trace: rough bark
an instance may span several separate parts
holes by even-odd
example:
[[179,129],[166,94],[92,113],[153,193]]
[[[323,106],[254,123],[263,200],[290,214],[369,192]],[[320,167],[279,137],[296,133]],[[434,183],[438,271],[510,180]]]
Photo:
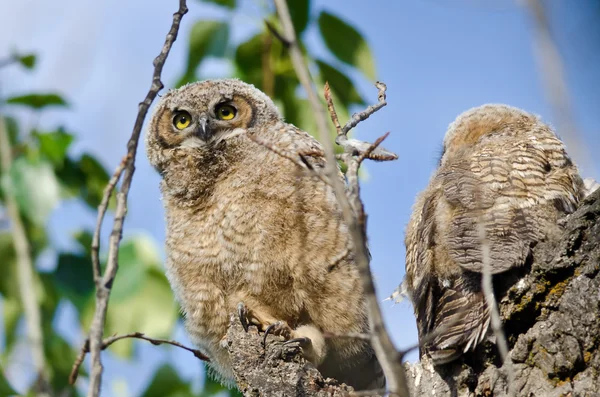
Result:
[[230,326],[227,334],[226,341],[238,387],[245,396],[272,396],[276,397],[303,396],[347,396],[353,389],[330,378],[324,379],[317,369],[303,358],[298,349],[283,345],[282,338],[275,336],[268,335],[266,346],[262,344],[263,336],[259,335],[255,327],[251,327],[246,334],[236,316],[232,316]]
[[[511,364],[502,364],[493,342],[486,342],[475,352],[454,363],[436,368],[427,361],[405,365],[411,396],[509,396],[507,367],[511,366],[515,396],[600,396],[600,189],[584,201],[578,211],[561,221],[561,233],[535,246],[532,262],[522,269],[521,278],[503,294],[500,303],[501,314],[510,349]],[[232,318],[227,340],[238,385],[245,396],[340,396],[353,395],[351,387],[326,379],[295,350],[286,349],[279,338],[270,336],[265,350],[255,329],[246,334],[236,318]]]
[[[526,269],[527,274],[506,292],[500,302],[501,315],[509,344],[514,383],[513,388],[515,396],[600,396],[600,189],[586,199],[577,211],[563,220],[561,233],[535,247],[531,267]],[[497,351],[489,341],[473,354],[453,364],[434,369],[430,363],[425,361],[405,365],[412,395],[459,396],[509,396],[508,388],[507,363],[501,366]]]

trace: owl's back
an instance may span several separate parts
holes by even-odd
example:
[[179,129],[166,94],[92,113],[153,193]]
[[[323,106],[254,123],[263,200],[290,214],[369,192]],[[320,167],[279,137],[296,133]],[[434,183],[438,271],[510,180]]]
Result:
[[562,143],[550,128],[533,115],[504,105],[485,105],[470,110],[459,116],[446,133],[444,151],[439,168],[432,177],[429,185],[417,200],[406,233],[406,258],[407,286],[415,308],[420,340],[435,329],[438,335],[424,348],[437,363],[448,362],[474,347],[485,338],[489,325],[489,312],[480,287],[483,268],[482,237],[489,243],[489,261],[492,274],[500,274],[526,263],[534,245],[555,229],[557,219],[564,214],[573,212],[583,193],[583,184]]

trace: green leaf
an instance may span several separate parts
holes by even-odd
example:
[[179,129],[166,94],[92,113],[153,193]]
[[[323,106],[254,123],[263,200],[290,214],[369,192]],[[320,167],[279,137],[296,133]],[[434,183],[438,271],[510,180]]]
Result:
[[88,154],[83,154],[78,162],[78,167],[83,173],[85,182],[81,189],[81,195],[85,202],[94,209],[100,204],[104,193],[104,189],[109,181],[109,174],[101,163],[94,157]]
[[20,56],[17,58],[18,62],[23,66],[28,69],[33,69],[36,63],[36,55],[34,54],[26,54],[28,55]]
[[156,243],[148,236],[142,235],[126,241],[122,244],[119,250],[119,277],[115,279],[112,291],[111,297],[118,301],[123,300],[137,293],[142,286],[142,282],[148,269],[161,269],[160,262],[160,255],[158,251]]
[[47,133],[35,132],[34,135],[37,139],[41,153],[53,163],[57,166],[61,166],[64,162],[68,149],[74,139],[73,135],[66,133],[62,128],[56,131]]
[[309,21],[310,9],[310,0],[287,0],[289,10],[292,20],[295,31],[298,37],[305,30],[307,26]]
[[13,163],[8,178],[5,176],[2,181],[4,190],[12,192],[18,202],[21,212],[33,223],[39,225],[44,225],[48,216],[58,203],[60,197],[59,192],[59,184],[54,172],[52,165],[48,162],[43,160],[33,160],[23,157],[19,157]]
[[207,56],[224,57],[228,45],[229,37],[229,25],[221,21],[213,21],[199,20],[192,28],[190,34],[187,67],[185,73],[176,85],[179,86],[191,81],[195,81],[195,73],[202,60]]
[[328,81],[335,97],[337,99],[347,107],[353,104],[364,104],[364,101],[353,85],[351,79],[337,69],[323,61],[317,59],[316,62],[318,67],[323,81]]
[[352,26],[333,15],[323,11],[318,18],[318,23],[321,34],[328,49],[340,60],[359,69],[370,79],[375,81],[375,66],[372,54],[367,43],[360,33]]
[[263,72],[261,59],[264,43],[265,33],[259,33],[237,47],[235,54],[235,61],[238,74],[245,82],[252,84],[261,89],[262,85]]
[[18,325],[23,313],[20,299],[16,297],[5,297],[3,300],[3,315],[5,339],[4,343],[5,349],[5,355],[8,357],[12,351],[18,336],[17,331]]
[[232,9],[236,7],[236,0],[202,0],[205,2],[217,4],[217,5],[225,7]]
[[66,341],[52,329],[51,322],[47,322],[43,327],[44,335],[44,353],[49,363],[49,367],[51,382],[54,390],[59,394],[63,394],[62,392],[67,388],[72,389],[68,382],[68,378],[76,355],[69,343]]
[[7,380],[4,375],[2,367],[0,365],[0,396],[3,397],[14,395],[18,395],[18,393],[12,388]]
[[23,105],[37,110],[50,106],[67,106],[67,102],[63,98],[57,94],[27,94],[29,95],[18,96],[9,98],[6,102],[9,104]]
[[152,380],[146,390],[143,392],[142,397],[184,397],[188,396],[191,397],[194,395],[191,390],[190,385],[180,378],[179,374],[168,364],[163,364],[156,372]]
[[89,256],[85,256],[71,253],[61,253],[58,257],[58,263],[54,273],[55,283],[61,294],[72,302],[79,311],[83,310],[87,302],[94,294],[94,286],[92,266]]
[[79,244],[86,256],[90,257],[91,255],[91,246],[93,238],[93,233],[88,230],[83,230],[76,232],[73,236],[75,239]]

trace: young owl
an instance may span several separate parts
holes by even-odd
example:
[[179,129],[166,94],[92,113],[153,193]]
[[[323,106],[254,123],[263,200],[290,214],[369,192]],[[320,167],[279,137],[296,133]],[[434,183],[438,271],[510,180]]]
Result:
[[323,169],[326,160],[321,145],[307,133],[285,122],[269,97],[251,85],[232,79],[197,82],[167,93],[157,106],[148,130],[146,142],[148,159],[162,176],[161,187],[167,223],[167,275],[185,316],[185,324],[191,338],[211,359],[210,366],[223,381],[231,381],[233,376],[226,348],[221,343],[226,334],[231,313],[239,311],[243,325],[254,324],[262,331],[274,332],[302,345],[304,355],[326,376],[335,378],[360,390],[382,388],[384,383],[383,373],[368,342],[346,338],[324,338],[323,333],[368,332],[367,317],[358,270],[353,261],[350,237],[331,187],[302,167],[255,141],[265,142],[315,168]]
[[567,155],[564,147],[551,128],[532,114],[504,105],[485,105],[464,112],[449,127],[444,140],[444,149],[438,170],[433,175],[427,188],[418,196],[406,232],[406,277],[405,284],[414,306],[420,341],[435,330],[437,335],[422,347],[421,353],[430,355],[435,364],[447,363],[477,346],[487,335],[491,317],[481,287],[482,259],[482,236],[489,243],[489,261],[494,280],[498,281],[510,270],[525,264],[532,252],[532,247],[556,228],[558,218],[573,211],[584,194],[584,186],[576,168]]

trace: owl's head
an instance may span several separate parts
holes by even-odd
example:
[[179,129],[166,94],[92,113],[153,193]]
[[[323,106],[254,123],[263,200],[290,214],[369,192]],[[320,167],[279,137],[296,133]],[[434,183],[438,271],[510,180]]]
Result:
[[208,158],[212,156],[219,156],[229,141],[233,141],[246,132],[249,127],[271,125],[281,120],[281,116],[270,98],[253,86],[236,79],[225,79],[221,80],[209,80],[192,83],[171,91],[162,97],[153,114],[146,137],[147,156],[152,164],[160,173],[174,156],[193,156],[197,158]]
[[497,134],[510,134],[515,135],[533,133],[553,134],[552,130],[535,115],[514,107],[502,104],[487,104],[472,108],[459,115],[449,126],[444,138],[444,143],[442,155],[440,162],[442,163],[448,158],[467,147],[475,145],[484,138]]

